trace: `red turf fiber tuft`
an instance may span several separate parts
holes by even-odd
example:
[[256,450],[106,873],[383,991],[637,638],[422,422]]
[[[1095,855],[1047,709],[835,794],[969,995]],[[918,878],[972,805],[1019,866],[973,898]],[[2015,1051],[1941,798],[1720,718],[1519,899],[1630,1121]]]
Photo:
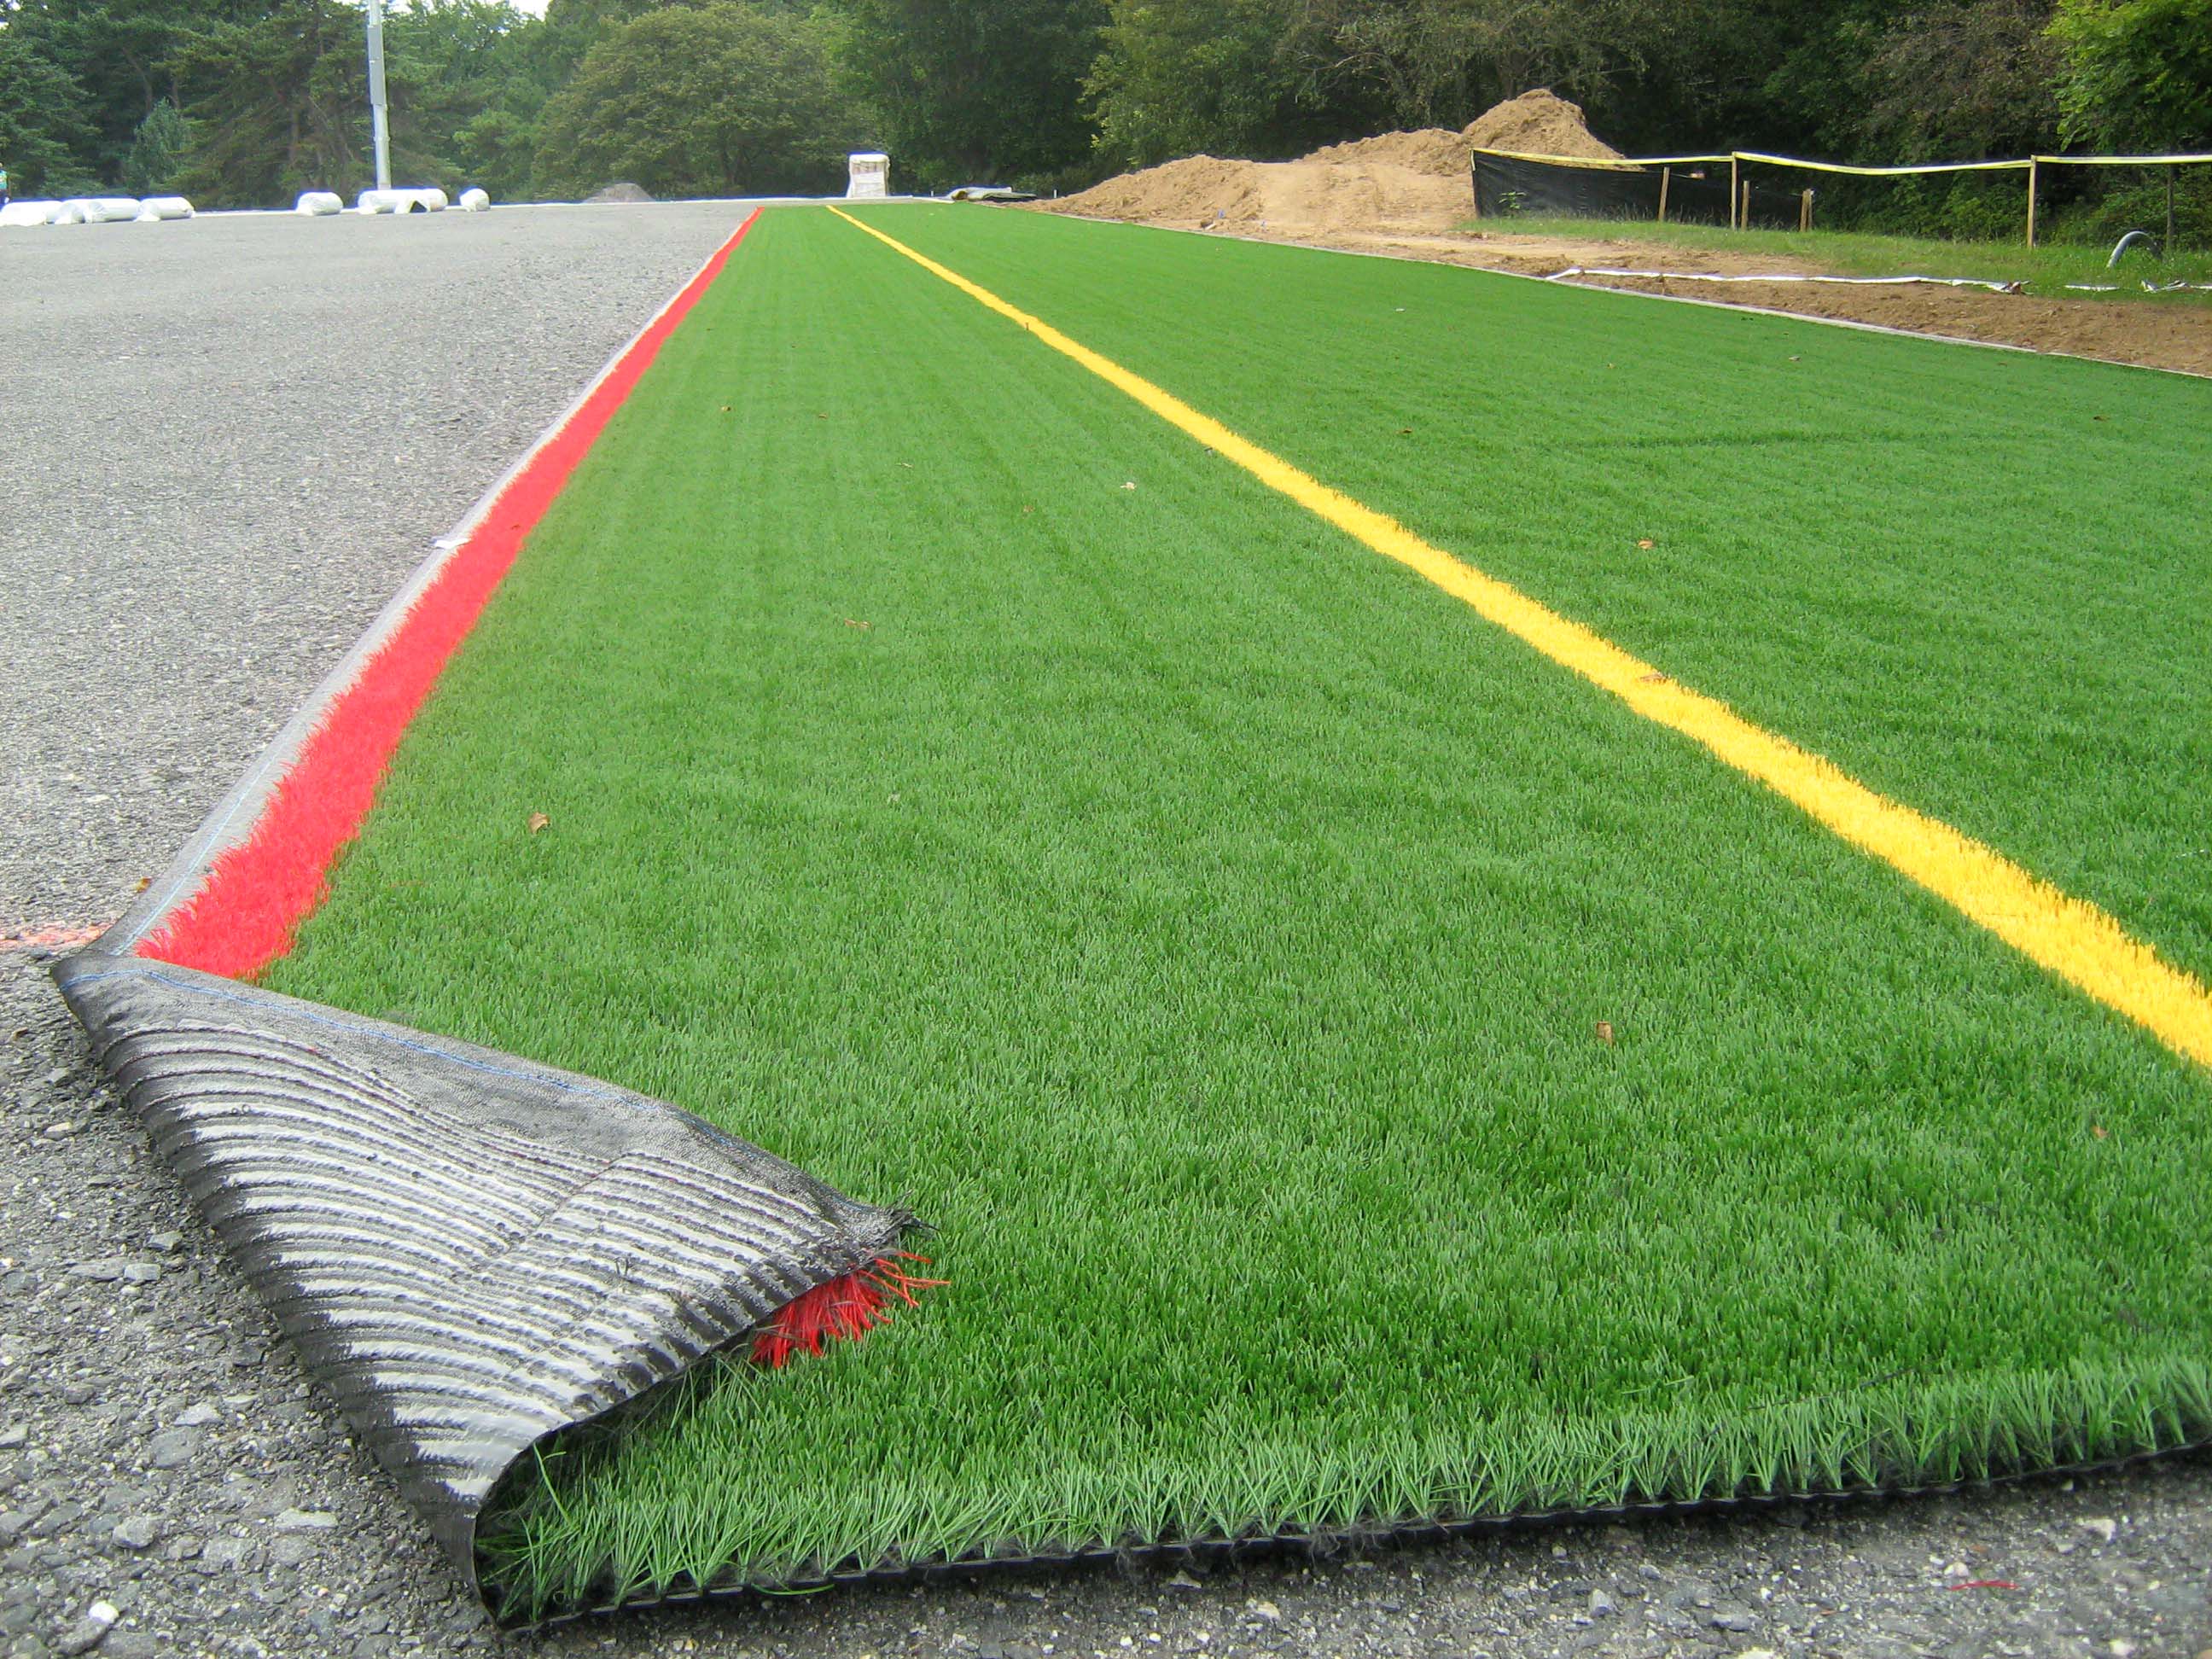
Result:
[[888,1322],[893,1300],[916,1306],[915,1290],[942,1286],[947,1281],[912,1277],[894,1265],[898,1261],[929,1265],[927,1259],[902,1252],[822,1284],[785,1305],[756,1337],[751,1356],[754,1363],[781,1368],[797,1352],[819,1355],[830,1340],[858,1340],[876,1325]]
[[325,898],[329,870],[341,848],[356,836],[400,738],[536,526],[592,443],[759,216],[757,209],[630,347],[598,387],[511,483],[353,683],[332,703],[290,770],[276,786],[248,837],[216,860],[198,891],[138,946],[137,954],[228,977],[247,978],[289,951],[299,926]]

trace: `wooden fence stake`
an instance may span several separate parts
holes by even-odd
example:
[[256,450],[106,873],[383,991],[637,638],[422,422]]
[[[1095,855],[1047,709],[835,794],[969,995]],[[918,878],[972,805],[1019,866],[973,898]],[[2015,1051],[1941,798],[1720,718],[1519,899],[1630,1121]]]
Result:
[[1671,167],[1662,167],[1662,181],[1658,201],[1657,222],[1663,225],[1666,221],[1668,194],[1671,173]]
[[1740,228],[1737,222],[1739,162],[1733,154],[1730,158],[1731,231]]
[[2036,227],[2038,179],[2038,164],[2032,156],[2029,162],[2027,214],[2027,246],[2032,250],[2036,246]]

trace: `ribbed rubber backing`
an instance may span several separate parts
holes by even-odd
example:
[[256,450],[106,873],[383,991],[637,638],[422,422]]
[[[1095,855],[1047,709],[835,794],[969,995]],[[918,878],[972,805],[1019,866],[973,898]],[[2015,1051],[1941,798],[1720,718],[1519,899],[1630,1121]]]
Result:
[[508,1468],[538,1440],[629,1401],[753,1329],[799,1294],[889,1254],[912,1218],[853,1200],[781,1160],[667,1104],[601,1082],[164,963],[92,950],[58,963],[55,975],[100,1060],[289,1338],[474,1586],[478,1514]]

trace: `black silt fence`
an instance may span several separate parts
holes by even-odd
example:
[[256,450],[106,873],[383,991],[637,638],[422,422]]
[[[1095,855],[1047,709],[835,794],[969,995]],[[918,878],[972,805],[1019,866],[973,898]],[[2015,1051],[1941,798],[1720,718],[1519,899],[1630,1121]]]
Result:
[[[1476,217],[1485,220],[1541,216],[1630,221],[1657,221],[1664,185],[1666,222],[1725,226],[1731,222],[1729,169],[1724,162],[1637,169],[1574,166],[1516,160],[1478,153],[1472,158]],[[1753,185],[1750,191],[1749,227],[1794,230],[1800,225],[1801,196]]]

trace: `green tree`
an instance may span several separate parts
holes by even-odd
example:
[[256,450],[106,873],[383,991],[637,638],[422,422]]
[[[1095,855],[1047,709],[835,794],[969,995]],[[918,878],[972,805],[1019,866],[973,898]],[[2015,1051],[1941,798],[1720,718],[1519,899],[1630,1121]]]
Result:
[[272,0],[251,17],[221,21],[182,41],[171,60],[196,127],[196,138],[176,183],[179,191],[210,206],[282,206],[304,189],[328,189],[348,194],[370,181],[363,11],[345,0]]
[[2063,55],[2057,92],[2066,140],[2113,151],[2203,150],[2212,143],[2212,0],[2061,0],[2050,32]]
[[165,97],[137,127],[131,147],[123,159],[120,178],[126,192],[139,196],[163,194],[173,189],[191,138],[188,122]]
[[69,74],[80,88],[80,132],[72,147],[83,172],[105,182],[118,179],[139,128],[164,99],[181,112],[186,101],[177,79],[175,62],[179,47],[204,30],[264,8],[246,0],[22,0],[8,17],[7,29],[35,45],[43,56]]
[[1876,36],[1863,70],[1868,95],[1860,127],[1867,150],[1899,162],[2015,155],[2050,146],[2057,135],[2059,113],[2055,88],[2059,55],[2049,34],[2051,0],[1939,0],[1897,19]]
[[1463,125],[1497,100],[1543,85],[1584,105],[1597,128],[1637,147],[1676,149],[1759,133],[1763,82],[1806,38],[1805,14],[1830,11],[1778,0],[1114,0],[1104,52],[1088,81],[1103,152],[1118,163],[1150,162],[1201,148],[1261,157],[1297,154],[1317,142],[1395,127]]
[[1140,167],[1201,151],[1271,159],[1297,154],[1362,125],[1364,101],[1333,85],[1311,55],[1312,31],[1301,32],[1289,0],[1112,0],[1100,52],[1088,74],[1085,90],[1097,131],[1097,150],[1112,165]]
[[617,27],[588,52],[572,80],[549,102],[538,130],[535,178],[539,189],[581,195],[616,179],[633,180],[658,196],[705,196],[825,191],[839,181],[848,139],[845,118],[830,81],[826,26],[817,19],[728,0],[653,10]]
[[97,183],[82,158],[93,142],[83,89],[70,73],[40,51],[33,38],[0,24],[0,165],[8,168],[11,193],[24,198],[72,193],[93,187]]
[[538,118],[574,65],[560,64],[542,49],[548,26],[501,0],[418,0],[412,7],[390,14],[386,28],[388,93],[391,99],[394,167],[411,179],[448,186],[482,185],[496,198],[511,198],[528,191]]
[[1083,83],[1097,56],[1108,12],[1103,0],[833,0],[842,26],[838,56],[846,84],[875,112],[878,139],[904,176],[933,188],[963,183],[1045,182],[1087,163],[1095,132],[1082,107]]

